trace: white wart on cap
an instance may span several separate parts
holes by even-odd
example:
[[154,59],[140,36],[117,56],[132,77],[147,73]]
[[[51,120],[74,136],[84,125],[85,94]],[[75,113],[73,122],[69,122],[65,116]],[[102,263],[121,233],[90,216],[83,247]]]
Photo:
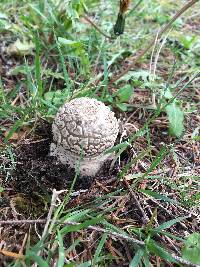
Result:
[[[80,173],[83,175],[93,176],[98,172],[102,165],[112,154],[104,154],[105,151],[113,146],[116,140],[118,134],[119,128],[118,122],[111,110],[98,100],[86,97],[81,97],[64,104],[64,106],[59,109],[52,126],[54,144],[53,142],[51,145],[50,155],[56,157],[62,164],[69,164],[72,168],[76,168],[77,162],[80,162]],[[82,160],[80,159],[82,154]]]

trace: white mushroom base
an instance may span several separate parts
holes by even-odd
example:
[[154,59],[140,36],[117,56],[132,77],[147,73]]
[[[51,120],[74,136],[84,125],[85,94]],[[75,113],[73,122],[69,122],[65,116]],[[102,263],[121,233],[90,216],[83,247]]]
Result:
[[51,143],[50,150],[50,156],[52,156],[56,157],[58,161],[65,165],[67,164],[72,168],[79,172],[80,172],[81,175],[86,176],[95,176],[99,171],[105,161],[113,158],[113,154],[99,155],[98,157],[94,158],[85,158],[81,160],[81,156],[79,160],[77,160],[77,156],[74,157],[71,153],[67,153],[67,151],[61,146],[54,143]]

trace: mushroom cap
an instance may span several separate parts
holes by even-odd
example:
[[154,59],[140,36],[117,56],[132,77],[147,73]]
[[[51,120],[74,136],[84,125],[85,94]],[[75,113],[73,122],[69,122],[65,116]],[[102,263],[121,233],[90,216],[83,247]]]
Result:
[[[79,160],[82,153],[84,162],[91,161],[105,160],[104,152],[109,148],[111,148],[114,144],[118,134],[119,128],[118,122],[113,113],[105,104],[95,99],[84,97],[80,97],[72,100],[66,103],[59,109],[52,126],[54,145],[53,151],[57,148],[56,154],[60,157],[61,162],[68,162],[71,166],[75,165],[75,161]],[[55,155],[52,151],[51,155]]]

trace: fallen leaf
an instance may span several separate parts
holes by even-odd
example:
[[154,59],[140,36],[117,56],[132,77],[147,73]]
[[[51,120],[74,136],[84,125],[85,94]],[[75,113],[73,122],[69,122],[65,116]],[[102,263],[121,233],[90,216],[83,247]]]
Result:
[[25,41],[21,41],[20,39],[17,39],[14,43],[9,45],[6,49],[6,53],[9,55],[28,55],[32,54],[32,52],[35,46],[34,45],[30,40],[30,42],[23,40]]

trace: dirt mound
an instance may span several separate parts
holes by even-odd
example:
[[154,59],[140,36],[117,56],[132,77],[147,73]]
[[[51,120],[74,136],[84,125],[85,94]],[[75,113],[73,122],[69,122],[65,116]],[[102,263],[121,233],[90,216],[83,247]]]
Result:
[[[39,124],[36,128],[34,132],[34,136],[30,139],[22,142],[15,148],[14,153],[16,157],[16,163],[15,168],[11,171],[12,181],[12,187],[18,192],[26,194],[43,193],[51,192],[53,188],[58,190],[71,188],[70,186],[76,174],[75,170],[71,169],[68,165],[64,165],[60,163],[54,158],[49,155],[50,145],[52,141],[51,124],[45,122]],[[76,184],[74,189],[86,189],[90,187],[95,177],[83,176],[78,175]],[[109,160],[102,168],[101,170],[95,178],[102,179],[107,178],[105,179],[111,178],[113,173],[117,173],[114,169],[109,177],[110,170],[110,166],[111,162]]]

